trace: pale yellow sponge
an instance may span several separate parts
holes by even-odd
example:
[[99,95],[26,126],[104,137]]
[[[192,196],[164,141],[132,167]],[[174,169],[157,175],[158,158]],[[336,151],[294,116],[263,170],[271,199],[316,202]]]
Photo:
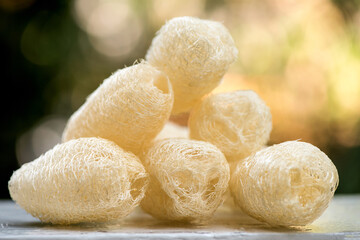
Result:
[[201,97],[210,92],[219,84],[223,76],[228,69],[230,64],[236,59],[238,53],[233,40],[229,32],[221,23],[208,20],[203,20],[192,17],[178,17],[170,20],[159,30],[148,51],[146,57],[149,63],[157,67],[163,71],[168,75],[174,89],[175,99],[172,113],[177,114],[188,111]]
[[242,91],[237,91],[210,95],[203,99],[203,101],[195,106],[190,115],[188,123],[190,131],[190,138],[210,142],[219,148],[225,155],[229,161],[238,160],[246,157],[260,149],[266,144],[269,139],[272,127],[272,119],[270,110],[259,96],[254,92],[250,90]]
[[164,126],[170,115],[173,102],[173,94],[170,82],[164,74],[145,62],[142,62],[136,65],[119,70],[103,82],[101,86],[89,96],[86,102],[73,114],[68,122],[63,134],[63,141],[84,137],[101,137],[113,141],[125,150],[131,151],[136,154],[139,152],[143,145],[154,139]]
[[140,202],[143,197],[147,187],[149,178],[138,158],[134,154],[124,151],[114,143],[100,138],[80,138],[56,146],[37,159],[24,165],[13,174],[9,182],[9,189],[12,199],[29,213],[42,221],[57,224],[70,224],[84,222],[103,222],[122,218],[128,215]]
[[200,223],[209,220],[219,205],[223,202],[225,193],[227,189],[230,176],[228,163],[220,150],[211,144],[205,142],[186,139],[173,138],[156,141],[148,151],[143,160],[144,165],[150,176],[150,184],[145,196],[141,203],[142,209],[158,219]]
[[330,159],[321,151],[316,147],[308,143],[295,141],[289,141],[280,144],[265,148],[245,159],[239,162],[231,176],[230,189],[236,204],[245,212],[258,220],[266,222],[271,225],[290,226],[297,226],[309,224],[321,215],[327,207],[338,185],[338,173],[336,168]]

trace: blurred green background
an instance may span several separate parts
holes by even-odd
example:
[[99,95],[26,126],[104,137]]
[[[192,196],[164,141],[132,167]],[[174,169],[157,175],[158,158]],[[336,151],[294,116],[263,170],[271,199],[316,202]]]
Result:
[[156,32],[167,20],[177,16],[193,16],[220,21],[229,29],[239,50],[239,58],[231,67],[222,84],[216,91],[228,91],[236,89],[254,89],[270,106],[273,115],[274,129],[271,136],[271,143],[299,139],[313,143],[329,155],[339,170],[340,185],[336,193],[360,193],[360,1],[354,0],[237,0],[172,0],[77,0],[73,1],[47,0],[0,0],[1,81],[2,85],[1,150],[0,198],[9,198],[7,184],[12,173],[20,164],[33,160],[60,141],[67,118],[83,103],[88,95],[107,77],[117,69],[131,65],[138,59],[143,58]]

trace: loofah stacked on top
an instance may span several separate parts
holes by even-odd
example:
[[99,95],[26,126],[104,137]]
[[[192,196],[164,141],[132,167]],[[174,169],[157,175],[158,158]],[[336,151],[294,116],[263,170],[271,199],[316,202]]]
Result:
[[[254,91],[240,91],[208,95],[218,84],[237,54],[235,44],[226,28],[217,22],[190,17],[179,17],[169,21],[160,29],[147,52],[145,60],[133,66],[119,70],[103,82],[69,120],[63,134],[63,142],[32,162],[24,165],[14,173],[9,182],[9,190],[13,199],[27,211],[42,221],[60,224],[69,224],[81,222],[103,222],[124,218],[140,203],[143,210],[155,217],[164,220],[204,223],[208,221],[222,202],[229,187],[236,204],[247,214],[270,224],[288,226],[308,224],[319,216],[326,208],[333,195],[338,183],[338,175],[335,167],[327,156],[311,144],[296,142],[289,142],[266,148],[272,127],[271,111]],[[168,121],[171,114],[175,115],[191,111],[187,127],[181,127]]]

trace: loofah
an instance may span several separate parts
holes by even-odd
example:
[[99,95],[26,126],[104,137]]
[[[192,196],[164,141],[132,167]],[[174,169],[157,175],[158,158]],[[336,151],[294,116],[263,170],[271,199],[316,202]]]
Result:
[[199,223],[207,221],[223,201],[224,195],[227,189],[230,176],[228,163],[221,151],[211,144],[205,142],[186,139],[173,138],[156,141],[148,151],[143,160],[144,165],[150,176],[150,184],[145,196],[141,203],[142,209],[155,217],[160,219]]
[[244,212],[257,219],[268,223],[272,225],[291,226],[297,226],[309,224],[321,215],[327,207],[338,185],[338,176],[337,169],[329,158],[321,151],[316,147],[308,143],[295,141],[289,141],[266,148],[261,150],[244,160],[239,162],[231,177],[230,185],[230,189],[236,203]]
[[188,138],[189,134],[189,131],[187,127],[178,125],[179,124],[174,123],[169,121],[169,122],[166,123],[164,127],[161,131],[157,136],[155,140],[158,140],[168,138]]
[[73,114],[68,122],[63,134],[63,141],[84,137],[101,137],[113,141],[124,149],[137,154],[143,145],[151,141],[160,132],[170,115],[173,102],[173,94],[170,83],[164,74],[145,62],[119,70],[107,79],[104,82],[97,90],[90,95],[84,105]]
[[126,152],[112,142],[99,138],[80,138],[56,146],[37,159],[24,165],[13,174],[9,182],[9,189],[12,199],[28,212],[42,221],[57,224],[70,224],[82,222],[103,222],[125,217],[139,204],[144,195],[149,180],[148,175],[139,160],[134,154]]
[[248,90],[246,91],[236,91],[211,95],[203,99],[203,101],[195,106],[190,115],[189,122],[190,138],[210,142],[219,148],[225,155],[229,161],[238,160],[247,157],[252,153],[262,148],[266,144],[269,139],[272,126],[272,119],[270,110],[255,92]]
[[177,17],[167,22],[159,31],[154,39],[147,53],[146,58],[150,63],[163,71],[168,75],[174,90],[175,99],[172,113],[177,114],[188,111],[201,97],[210,92],[220,83],[221,79],[227,70],[230,64],[235,60],[238,53],[233,40],[229,32],[222,24],[218,22],[189,17]]

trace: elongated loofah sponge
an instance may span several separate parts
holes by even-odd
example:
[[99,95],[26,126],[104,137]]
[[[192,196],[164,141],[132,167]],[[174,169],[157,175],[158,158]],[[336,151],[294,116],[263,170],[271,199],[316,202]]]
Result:
[[151,141],[161,130],[169,117],[173,102],[173,93],[168,79],[164,74],[145,62],[142,62],[138,64],[118,71],[108,78],[104,82],[97,90],[90,95],[84,105],[74,113],[67,124],[63,134],[63,141],[83,137],[101,137],[113,141],[126,150],[131,151],[137,154],[143,145]]
[[266,144],[269,139],[272,126],[272,119],[270,110],[257,94],[250,90],[245,91],[237,91],[210,95],[202,100],[203,101],[195,106],[190,115],[189,122],[190,138],[200,140],[207,141],[218,147],[225,155],[229,161],[238,160],[246,157],[260,149]]
[[186,139],[180,139],[172,138],[156,141],[146,154],[143,160],[144,165],[150,176],[150,184],[145,196],[141,203],[142,208],[147,212],[153,216],[160,219],[190,222],[200,223],[208,220],[223,201],[224,195],[227,189],[230,176],[228,163],[221,151],[211,144],[205,142]]
[[99,138],[80,138],[56,146],[37,159],[24,165],[13,174],[9,182],[9,189],[12,199],[28,212],[42,221],[57,224],[69,224],[83,222],[103,222],[125,217],[139,204],[144,195],[149,180],[148,175],[137,157],[130,152],[126,152],[112,142]]
[[174,114],[178,114],[189,110],[201,97],[210,92],[220,83],[221,79],[227,70],[230,64],[235,60],[238,53],[233,40],[227,29],[221,23],[208,20],[202,20],[192,17],[177,17],[167,22],[159,31],[154,39],[147,53],[146,58],[150,63],[165,72],[169,77],[173,87],[175,96],[174,106],[172,112]]
[[272,225],[293,226],[304,225],[311,223],[322,214],[327,207],[338,185],[338,176],[337,169],[329,158],[321,151],[316,147],[308,143],[293,141],[289,141],[266,148],[259,151],[255,154],[239,162],[235,170],[232,174],[230,184],[230,189],[236,203],[244,212],[257,219],[268,223]]

